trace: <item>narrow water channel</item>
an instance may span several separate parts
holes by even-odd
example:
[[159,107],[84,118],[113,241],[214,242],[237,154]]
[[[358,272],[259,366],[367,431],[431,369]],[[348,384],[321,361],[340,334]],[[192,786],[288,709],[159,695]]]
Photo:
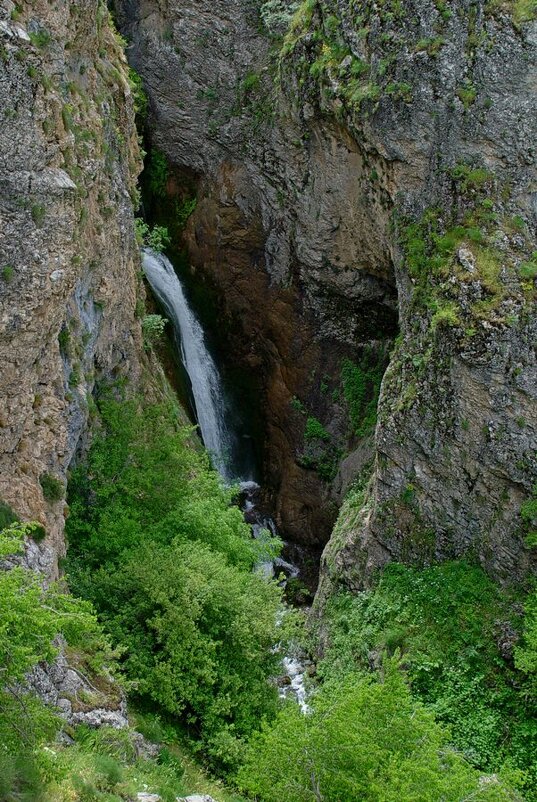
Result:
[[[152,290],[172,325],[175,346],[189,379],[193,410],[202,440],[210,455],[214,466],[226,484],[239,484],[241,490],[240,503],[247,523],[251,525],[253,538],[261,539],[267,529],[273,536],[278,535],[273,519],[260,509],[258,501],[260,487],[256,481],[253,460],[246,446],[247,440],[240,438],[233,425],[233,413],[216,363],[208,347],[204,331],[188,301],[184,289],[172,263],[165,255],[146,248],[142,252],[143,270]],[[307,711],[305,684],[305,670],[297,655],[285,655],[282,659],[284,673],[280,687],[280,696],[293,695],[303,711]],[[278,557],[262,562],[257,568],[267,576],[284,576],[285,580],[298,578],[299,568]]]

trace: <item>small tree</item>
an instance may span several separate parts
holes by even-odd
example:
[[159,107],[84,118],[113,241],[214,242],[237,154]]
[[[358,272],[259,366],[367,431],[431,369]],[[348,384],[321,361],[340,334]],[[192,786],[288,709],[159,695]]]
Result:
[[313,701],[313,713],[304,717],[296,705],[290,705],[280,713],[274,726],[267,726],[252,739],[244,766],[237,777],[242,788],[264,802],[339,802],[356,800],[362,802],[457,802],[471,798],[475,802],[510,800],[517,799],[496,777],[483,778],[459,755],[448,748],[446,732],[436,723],[432,714],[414,700],[394,659],[386,663],[384,681],[376,681],[368,676],[350,675],[340,682],[327,683]]

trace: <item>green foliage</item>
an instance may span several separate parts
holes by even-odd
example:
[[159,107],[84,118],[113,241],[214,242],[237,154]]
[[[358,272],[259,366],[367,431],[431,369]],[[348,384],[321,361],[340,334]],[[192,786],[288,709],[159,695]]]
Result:
[[50,43],[51,39],[51,35],[49,31],[43,28],[36,32],[30,32],[29,36],[30,36],[31,41],[34,46],[41,49],[46,47]]
[[156,225],[152,227],[140,218],[135,218],[135,234],[137,242],[141,246],[146,246],[158,252],[162,252],[169,244],[171,240],[168,230],[165,226]]
[[166,157],[162,152],[155,148],[150,151],[146,168],[147,169],[149,186],[151,193],[158,198],[164,199],[166,196],[166,188],[168,177],[168,165]]
[[65,325],[63,325],[58,334],[58,341],[60,349],[63,354],[68,356],[70,352],[70,348],[71,338],[69,328]]
[[104,399],[100,406],[104,429],[91,446],[87,464],[74,472],[70,487],[70,516],[66,524],[70,547],[67,564],[72,588],[93,602],[116,643],[125,648],[124,666],[128,677],[137,684],[137,693],[188,723],[214,765],[225,770],[237,763],[242,741],[275,707],[276,695],[265,680],[275,669],[277,658],[272,648],[277,640],[276,618],[281,590],[251,571],[268,547],[254,541],[238,507],[230,506],[235,490],[223,487],[217,474],[209,466],[208,457],[189,446],[190,429],[178,429],[173,409],[164,406],[140,408],[135,400],[121,403]]
[[0,500],[0,532],[11,524],[19,521],[18,517],[9,505],[5,503]]
[[467,164],[460,163],[449,169],[449,174],[455,181],[459,183],[462,192],[466,192],[469,190],[482,190],[491,184],[494,177],[488,170],[478,167],[473,167]]
[[300,400],[298,397],[294,396],[293,397],[290,402],[291,407],[296,411],[302,413],[300,414],[304,414],[306,413],[306,409],[304,405]]
[[523,263],[519,266],[519,271],[520,275],[523,279],[532,280],[537,279],[537,251],[532,254],[532,258],[528,261]]
[[423,705],[414,701],[394,660],[386,663],[381,682],[352,673],[343,680],[326,684],[313,700],[313,712],[305,716],[294,706],[289,706],[280,713],[274,725],[266,727],[251,740],[244,766],[238,774],[239,784],[252,795],[266,802],[341,802],[346,799],[364,802],[390,802],[394,800],[427,802],[471,800],[508,800],[516,798],[498,777],[492,777],[482,784],[479,774],[459,755],[449,749],[447,735]]
[[[537,729],[534,718],[535,699],[528,692],[528,681],[502,658],[497,643],[499,625],[513,617],[507,601],[481,569],[461,562],[449,562],[423,570],[397,565],[387,566],[375,589],[355,596],[342,594],[331,601],[327,614],[330,645],[318,670],[323,678],[339,677],[359,667],[366,671],[382,652],[401,652],[414,696],[427,704],[443,722],[450,725],[452,742],[470,762],[483,769],[496,771],[507,763],[524,771],[527,789],[531,788],[537,772]],[[519,734],[525,729],[526,739],[520,739]],[[537,798],[528,793],[527,800]]]
[[537,591],[534,589],[528,596],[525,607],[525,616],[523,638],[522,642],[515,648],[515,661],[517,668],[529,675],[533,688],[534,693],[537,695]]
[[537,19],[537,0],[515,0],[514,7],[514,12],[513,16],[516,23],[519,24],[532,21]]
[[477,96],[477,91],[475,86],[470,81],[466,81],[463,86],[459,87],[456,92],[457,96],[461,101],[467,110],[475,101]]
[[4,265],[1,271],[1,275],[4,281],[8,283],[12,281],[14,274],[14,269],[12,265]]
[[366,347],[359,365],[347,359],[343,361],[341,371],[341,378],[343,393],[348,405],[351,425],[353,433],[359,437],[363,437],[373,429],[376,423],[378,398],[385,365],[385,354],[376,352]]
[[129,79],[134,99],[134,108],[137,116],[142,124],[145,122],[148,110],[148,96],[144,89],[142,80],[139,74],[131,67],[129,67]]
[[533,487],[531,497],[522,504],[520,512],[521,517],[524,522],[527,529],[526,545],[532,547],[537,546],[537,483],[535,483]]
[[[70,644],[90,643],[97,649],[97,643],[105,643],[89,604],[65,594],[54,584],[44,591],[36,572],[20,567],[0,571],[0,700],[0,799],[11,801],[39,798],[40,779],[37,764],[37,749],[45,741],[52,738],[59,726],[55,713],[32,694],[24,690],[24,677],[39,662],[52,660],[58,653],[53,641],[60,631]],[[23,551],[23,537],[33,534],[35,524],[14,524],[0,532],[0,557]]]
[[[508,261],[495,245],[494,233],[498,228],[497,216],[493,211],[494,203],[482,195],[489,190],[494,177],[485,170],[460,163],[449,170],[461,195],[473,197],[473,210],[465,212],[460,224],[455,216],[446,221],[444,212],[433,208],[428,209],[418,221],[408,222],[399,230],[406,266],[412,279],[413,289],[412,303],[417,307],[430,310],[431,333],[440,325],[456,326],[460,324],[471,330],[473,319],[488,319],[499,306],[508,291],[508,286],[501,277]],[[460,302],[462,289],[471,278],[479,281],[484,291],[483,298],[464,310],[466,318],[464,321]],[[468,269],[459,254],[461,247],[470,252],[472,266]]]
[[33,204],[30,210],[32,218],[37,227],[41,227],[45,219],[46,213],[45,207],[39,204]]
[[144,341],[144,346],[146,350],[150,350],[153,345],[161,339],[167,322],[167,320],[158,314],[150,314],[144,316],[142,320],[142,329]]
[[48,473],[43,473],[39,479],[45,500],[50,503],[54,503],[64,498],[65,492],[64,484],[56,477]]
[[431,319],[431,330],[434,331],[439,327],[454,327],[460,325],[460,319],[458,313],[458,307],[456,303],[452,301],[447,302],[437,303],[435,311]]
[[304,436],[307,440],[315,439],[324,440],[330,440],[330,435],[328,432],[318,419],[312,416],[309,416],[306,421]]
[[175,214],[177,225],[181,231],[185,226],[187,221],[196,208],[197,202],[196,196],[190,198],[186,198],[182,201],[176,203]]

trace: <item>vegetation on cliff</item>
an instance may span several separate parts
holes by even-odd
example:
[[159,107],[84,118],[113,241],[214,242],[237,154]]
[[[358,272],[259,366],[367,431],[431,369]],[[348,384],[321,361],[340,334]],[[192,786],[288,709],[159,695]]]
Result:
[[66,529],[69,540],[69,553],[66,568],[73,591],[92,601],[113,641],[124,650],[123,667],[138,697],[151,700],[164,711],[181,717],[214,765],[227,772],[237,764],[242,742],[264,717],[275,713],[276,691],[266,680],[277,671],[278,659],[274,648],[280,637],[276,624],[281,590],[252,570],[270,544],[259,545],[252,537],[239,509],[231,504],[234,490],[224,489],[217,474],[211,469],[206,455],[191,447],[191,430],[179,427],[173,408],[162,406],[141,407],[136,400],[120,402],[108,399],[99,404],[103,429],[92,445],[87,462],[74,471],[70,487],[71,512]]

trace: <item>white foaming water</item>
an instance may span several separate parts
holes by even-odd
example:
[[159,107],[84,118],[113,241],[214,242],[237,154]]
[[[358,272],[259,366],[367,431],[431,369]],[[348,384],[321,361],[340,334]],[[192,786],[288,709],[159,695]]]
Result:
[[306,701],[307,697],[307,692],[305,684],[305,669],[303,665],[297,658],[286,656],[283,659],[283,665],[285,673],[290,681],[289,685],[284,685],[279,688],[279,694],[280,698],[287,698],[291,692],[296,700],[303,714],[309,713],[311,709]]
[[176,342],[191,383],[196,415],[204,444],[212,457],[214,465],[226,482],[231,482],[234,478],[229,464],[233,449],[233,437],[226,425],[226,408],[225,397],[219,372],[207,348],[202,327],[189,306],[180,281],[171,263],[165,256],[150,249],[142,249],[143,270],[151,287],[173,325]]

